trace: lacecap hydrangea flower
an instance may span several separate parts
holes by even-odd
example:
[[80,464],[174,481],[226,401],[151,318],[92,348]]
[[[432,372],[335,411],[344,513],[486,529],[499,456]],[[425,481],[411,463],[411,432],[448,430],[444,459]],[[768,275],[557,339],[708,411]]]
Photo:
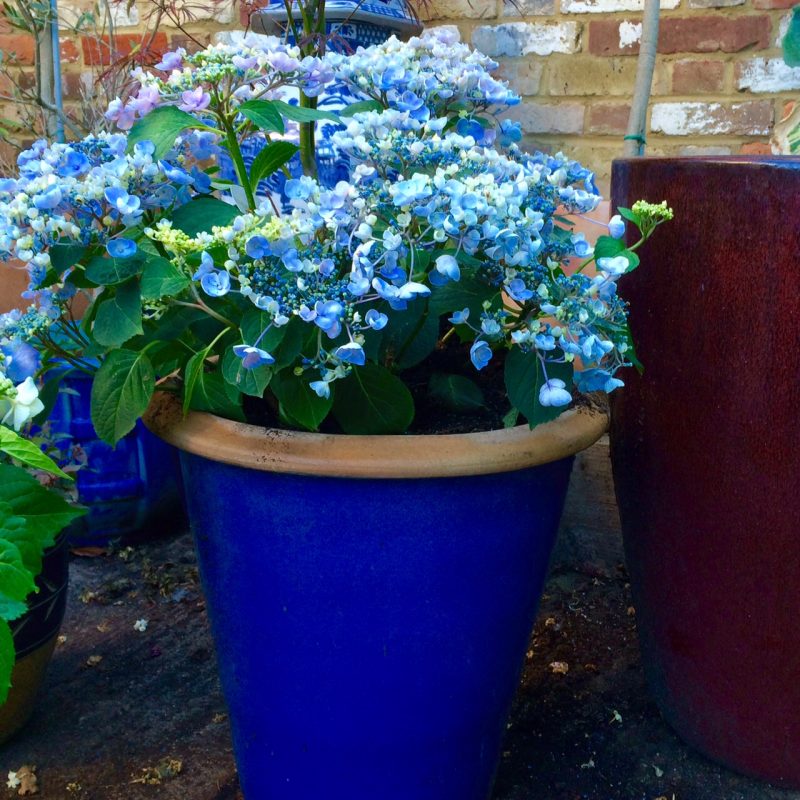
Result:
[[[411,395],[399,376],[448,342],[460,346],[466,370],[477,377],[504,356],[508,400],[532,422],[571,402],[573,381],[580,391],[611,391],[622,384],[618,370],[635,361],[627,325],[627,306],[617,293],[618,278],[638,265],[637,247],[670,212],[664,206],[646,205],[621,210],[595,244],[573,230],[568,219],[594,211],[600,201],[592,171],[565,156],[524,152],[520,125],[500,115],[520,99],[495,73],[498,64],[436,29],[404,43],[395,39],[348,54],[313,55],[273,38],[216,44],[191,55],[181,49],[165,54],[154,69],[134,72],[140,88],[129,99],[113,101],[106,116],[123,131],[59,146],[38,142],[20,157],[18,178],[0,182],[0,255],[28,265],[32,307],[1,322],[7,346],[35,345],[85,371],[100,360],[99,384],[108,402],[134,380],[143,387],[136,400],[142,405],[159,380],[182,376],[185,406],[241,418],[243,395],[263,397],[286,425],[316,430],[330,412],[346,432],[401,432],[414,417]],[[295,142],[314,143],[309,131],[319,124],[338,126],[329,141],[347,170],[323,186],[305,158],[301,175]],[[390,405],[372,420],[348,417],[352,403],[335,399],[367,391],[367,383]],[[330,92],[348,94],[356,105],[336,115],[313,107]],[[107,433],[95,419],[110,442],[135,423],[137,409],[131,405]],[[276,172],[282,174],[283,196],[256,196],[261,180]],[[87,295],[91,308],[81,322],[71,315],[75,293]],[[265,149],[246,164],[242,145],[254,135]],[[628,222],[640,228],[642,239],[628,248],[623,236]],[[218,166],[232,163],[237,181],[222,180]],[[25,351],[17,349],[10,363],[25,361]]]

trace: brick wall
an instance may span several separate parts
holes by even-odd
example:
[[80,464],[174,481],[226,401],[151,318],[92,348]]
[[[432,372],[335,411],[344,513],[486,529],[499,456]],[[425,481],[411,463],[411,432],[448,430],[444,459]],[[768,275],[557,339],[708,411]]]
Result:
[[[565,149],[596,169],[605,189],[611,158],[620,155],[636,68],[642,0],[518,0],[515,6],[508,0],[428,0],[428,25],[457,25],[462,38],[500,61],[503,73],[525,98],[514,112],[524,128],[528,145],[552,149]],[[649,117],[648,154],[712,154],[757,152],[766,148],[773,125],[788,101],[800,95],[800,70],[784,66],[779,45],[794,0],[662,0],[662,18],[658,57]],[[197,18],[188,28],[204,42],[216,31],[240,26],[247,13],[247,0],[234,5],[233,0],[185,0]],[[109,50],[86,38],[63,35],[62,44],[67,92],[74,92],[81,74],[90,65],[109,61]],[[117,21],[122,49],[136,46],[148,3],[141,0],[128,11],[118,10]],[[29,64],[33,53],[27,37],[0,33],[0,49],[17,52],[22,64]],[[155,42],[156,49],[186,43],[183,35],[164,26]],[[61,1],[62,12],[69,16],[83,0]]]
[[[565,149],[596,169],[606,189],[610,161],[621,153],[635,75],[641,24],[642,0],[520,0],[516,7],[506,0],[433,0],[434,24],[456,24],[464,39],[500,61],[504,74],[525,98],[515,111],[531,145]],[[649,117],[648,154],[730,154],[765,151],[776,118],[780,118],[786,103],[800,95],[800,69],[790,69],[782,62],[779,44],[795,0],[663,0],[658,54]]]

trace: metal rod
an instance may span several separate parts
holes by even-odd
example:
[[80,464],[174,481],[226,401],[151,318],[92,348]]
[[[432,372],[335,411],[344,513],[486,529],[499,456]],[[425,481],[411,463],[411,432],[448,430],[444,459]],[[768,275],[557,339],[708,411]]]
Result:
[[63,103],[62,74],[60,54],[59,23],[57,0],[50,0],[50,25],[52,49],[53,89],[54,104],[57,110],[56,131],[57,142],[64,142],[65,138],[63,118]]
[[647,113],[657,52],[660,9],[660,0],[645,0],[642,34],[633,96],[627,131],[624,140],[624,152],[626,157],[641,156],[645,153]]

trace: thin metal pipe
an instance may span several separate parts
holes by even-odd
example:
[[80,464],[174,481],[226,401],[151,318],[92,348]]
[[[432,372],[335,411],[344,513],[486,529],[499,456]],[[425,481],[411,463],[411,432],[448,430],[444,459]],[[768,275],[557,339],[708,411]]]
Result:
[[57,0],[50,0],[50,25],[52,48],[53,80],[53,92],[54,104],[58,111],[56,123],[56,137],[58,142],[64,142],[65,138],[63,118],[63,105],[62,74],[60,54],[59,23]]
[[624,151],[626,157],[643,156],[645,151],[647,114],[657,53],[660,9],[660,0],[645,0],[642,32],[633,97],[627,131],[624,137]]

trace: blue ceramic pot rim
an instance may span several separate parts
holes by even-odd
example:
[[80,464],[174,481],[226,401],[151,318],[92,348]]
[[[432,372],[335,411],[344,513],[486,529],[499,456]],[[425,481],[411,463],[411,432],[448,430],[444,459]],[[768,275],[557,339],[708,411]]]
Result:
[[219,462],[261,471],[332,477],[407,479],[490,474],[525,469],[569,457],[592,445],[607,431],[609,418],[605,396],[584,398],[584,403],[565,412],[554,421],[542,424],[532,430],[526,425],[507,429],[462,434],[359,436],[300,432],[266,428],[233,421],[202,412],[192,412],[183,417],[180,400],[173,394],[157,393],[144,418],[144,422],[153,433],[181,450]]

